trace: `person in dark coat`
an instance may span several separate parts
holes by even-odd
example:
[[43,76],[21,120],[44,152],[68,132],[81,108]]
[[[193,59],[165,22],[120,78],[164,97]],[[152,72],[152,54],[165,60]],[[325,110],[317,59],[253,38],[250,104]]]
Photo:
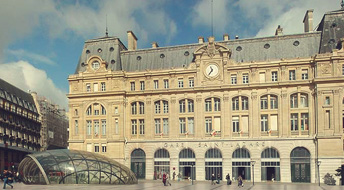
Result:
[[13,185],[10,184],[13,183],[13,176],[11,172],[5,169],[4,172],[3,176],[4,178],[4,184],[3,189],[6,189],[6,185],[12,186],[11,187],[13,190]]
[[211,179],[211,183],[212,185],[216,185],[216,178],[214,174],[212,174]]
[[217,184],[220,184],[221,177],[219,172],[218,174],[217,177]]
[[226,175],[227,185],[231,185],[231,182],[229,173]]

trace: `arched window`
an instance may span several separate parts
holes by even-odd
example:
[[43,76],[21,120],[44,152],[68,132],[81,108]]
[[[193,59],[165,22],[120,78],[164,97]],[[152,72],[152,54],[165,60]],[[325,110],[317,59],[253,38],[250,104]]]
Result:
[[261,97],[261,109],[278,109],[278,97],[274,95],[266,95]]
[[136,149],[132,151],[131,156],[131,169],[135,174],[137,178],[141,179],[145,179],[145,165],[146,157],[145,152],[141,149]]
[[310,163],[310,157],[311,157],[310,153],[306,148],[302,147],[297,147],[293,149],[290,155],[291,171],[291,181],[294,182],[310,182],[310,176],[311,172]]
[[[219,98],[214,98],[215,97],[211,98],[207,98],[205,101],[205,110],[206,112],[210,112],[214,110],[215,111],[221,111],[221,102]],[[214,104],[214,108],[213,106]]]
[[165,149],[158,149],[154,154],[154,180],[161,179],[161,178],[164,173],[169,174],[170,174],[170,156],[169,152]]
[[86,113],[86,115],[91,115],[92,113],[92,105],[91,105],[87,108]]
[[249,108],[249,104],[248,97],[244,96],[239,96],[232,98],[232,109],[233,111],[238,110],[248,110]]
[[100,115],[101,112],[101,115],[106,115],[106,110],[104,106],[98,103],[95,103],[91,105],[87,108],[86,113],[86,115],[92,115],[92,110],[93,112],[93,114],[96,115]]
[[243,179],[247,180],[250,180],[251,178],[251,168],[250,163],[251,159],[250,158],[250,154],[246,148],[239,148],[235,150],[232,155],[232,175],[236,180],[240,175]]
[[[179,103],[179,112],[181,113],[190,112],[188,113],[194,112],[194,101],[191,99],[182,99],[184,100],[180,100]],[[187,111],[186,109],[187,106]]]
[[205,164],[206,180],[210,180],[213,173],[214,174],[220,174],[220,179],[222,179],[222,155],[220,150],[216,148],[210,148],[205,154]]
[[166,113],[168,113],[168,101],[160,100],[155,102],[154,101],[155,113],[155,114]]
[[280,157],[278,151],[274,148],[266,148],[261,154],[261,180],[264,181],[280,181]]
[[106,110],[104,106],[102,104],[101,107],[101,113],[102,115],[106,115]]
[[180,151],[179,156],[179,170],[182,176],[182,178],[189,178],[195,179],[196,177],[196,171],[195,173],[196,163],[195,154],[193,150],[187,148]]
[[293,108],[298,108],[298,94],[296,93],[297,94],[292,94],[290,97],[290,107]]
[[300,107],[303,108],[308,107],[308,95],[303,93],[300,95]]
[[132,103],[131,104],[131,114],[134,115],[138,114],[138,111],[137,111],[139,107],[139,114],[144,114],[144,103],[142,102],[134,102]]

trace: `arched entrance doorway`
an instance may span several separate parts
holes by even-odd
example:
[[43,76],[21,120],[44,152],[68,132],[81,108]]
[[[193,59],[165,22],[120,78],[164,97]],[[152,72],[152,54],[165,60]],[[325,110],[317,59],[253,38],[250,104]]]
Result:
[[290,159],[291,165],[291,181],[294,182],[310,182],[310,153],[306,148],[302,147],[297,147],[296,149],[295,147],[291,153]]
[[246,148],[238,148],[233,152],[232,159],[232,176],[236,179],[237,179],[239,175],[245,180],[250,180],[251,178],[250,155],[250,154]]
[[274,148],[266,148],[261,154],[261,180],[264,181],[269,181],[273,180],[276,181],[280,181],[280,157],[278,151]]
[[213,173],[216,177],[219,173],[222,180],[222,155],[220,150],[215,148],[210,148],[205,154],[205,166],[206,180],[210,180]]
[[146,165],[145,167],[146,157],[145,152],[141,149],[135,149],[131,154],[131,169],[135,174],[138,180],[139,179],[145,179],[145,171]]
[[182,176],[182,178],[187,179],[190,177],[190,179],[195,179],[196,177],[195,166],[196,168],[195,161],[195,155],[192,149],[184,149],[180,152],[179,157],[179,171]]
[[170,156],[169,152],[165,149],[160,149],[156,151],[154,155],[154,179],[161,179],[163,174],[165,173],[170,175]]

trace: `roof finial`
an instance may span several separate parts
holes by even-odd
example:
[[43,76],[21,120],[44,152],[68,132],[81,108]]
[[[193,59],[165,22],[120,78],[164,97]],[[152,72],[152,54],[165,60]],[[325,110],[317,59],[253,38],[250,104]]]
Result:
[[106,16],[106,34],[105,32],[106,36],[107,37],[108,37],[108,33],[107,20],[107,13]]
[[211,32],[212,32],[211,36],[214,36],[213,31],[213,0],[211,2]]
[[341,1],[341,6],[342,8],[340,9],[344,9],[344,0]]

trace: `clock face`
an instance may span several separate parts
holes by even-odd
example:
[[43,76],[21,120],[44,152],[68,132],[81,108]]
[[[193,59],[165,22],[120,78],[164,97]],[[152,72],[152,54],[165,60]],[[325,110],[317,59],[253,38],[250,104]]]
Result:
[[217,75],[219,72],[218,66],[214,64],[209,64],[211,65],[208,65],[205,71],[206,76],[211,77],[217,76]]
[[92,64],[92,68],[95,70],[99,69],[100,65],[101,64],[97,61],[94,61]]

